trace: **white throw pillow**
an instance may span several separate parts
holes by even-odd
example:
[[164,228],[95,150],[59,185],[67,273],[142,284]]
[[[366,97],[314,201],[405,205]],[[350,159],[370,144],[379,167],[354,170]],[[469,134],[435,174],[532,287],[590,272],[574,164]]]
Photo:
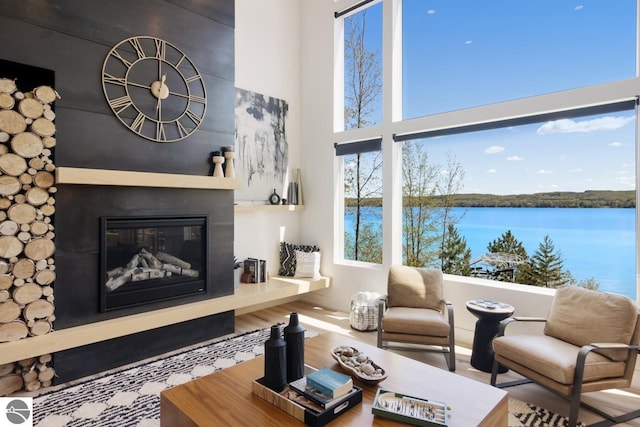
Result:
[[296,267],[294,277],[308,277],[317,278],[321,277],[319,270],[320,266],[321,255],[320,252],[305,252],[297,250],[295,251],[296,259]]

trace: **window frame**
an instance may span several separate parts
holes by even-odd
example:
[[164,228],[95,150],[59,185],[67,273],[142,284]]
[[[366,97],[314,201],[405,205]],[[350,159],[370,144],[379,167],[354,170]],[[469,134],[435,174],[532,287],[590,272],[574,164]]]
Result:
[[[629,102],[637,103],[640,96],[640,79],[638,70],[640,66],[640,0],[636,0],[636,76],[631,78],[485,105],[402,120],[402,0],[379,0],[368,4],[383,2],[382,97],[382,123],[366,128],[346,130],[336,125],[343,114],[343,30],[342,19],[336,18],[334,24],[334,124],[333,143],[341,143],[382,136],[383,166],[383,264],[386,268],[393,263],[400,263],[402,258],[401,226],[401,145],[393,142],[398,136],[422,133],[453,132],[466,128],[481,127],[488,129],[510,120],[523,122],[546,115]],[[640,182],[640,153],[638,149],[640,130],[640,120],[636,120],[636,171],[636,230],[640,230],[640,218],[637,207],[640,200],[637,189]],[[640,286],[637,278],[640,271],[639,246],[640,233],[636,233],[636,299],[640,301]],[[360,1],[341,0],[334,2],[334,11],[338,12],[354,5],[360,5]],[[336,210],[334,231],[344,233],[343,212],[339,214]],[[335,187],[336,203],[343,199],[341,182]],[[338,160],[333,167],[337,177],[343,176],[343,170]],[[343,263],[343,251],[336,251],[335,263]],[[342,240],[339,233],[334,240]]]

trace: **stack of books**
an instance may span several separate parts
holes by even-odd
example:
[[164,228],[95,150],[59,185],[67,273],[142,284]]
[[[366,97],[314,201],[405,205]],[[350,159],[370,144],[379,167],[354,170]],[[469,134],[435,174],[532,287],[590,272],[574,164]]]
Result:
[[259,283],[267,281],[266,262],[265,260],[253,258],[247,258],[243,263],[244,268],[243,281],[245,283]]
[[348,399],[360,389],[353,387],[353,382],[351,377],[325,367],[319,370],[313,372],[295,381],[289,383],[289,387],[318,405],[325,409],[330,408]]
[[264,386],[264,378],[254,380],[252,386],[252,392],[311,427],[319,427],[324,426],[358,404],[362,402],[363,392],[362,388],[352,383],[351,377],[337,373],[329,373],[329,375],[339,374],[340,383],[330,386],[333,391],[330,396],[315,389],[307,384],[308,376],[312,376],[311,383],[315,382],[312,374],[318,370],[305,364],[305,376],[298,380],[289,383],[284,390],[278,393]]

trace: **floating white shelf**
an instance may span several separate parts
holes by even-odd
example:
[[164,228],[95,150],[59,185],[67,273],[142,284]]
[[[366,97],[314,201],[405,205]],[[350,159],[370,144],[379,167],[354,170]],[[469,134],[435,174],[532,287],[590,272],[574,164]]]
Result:
[[280,205],[258,204],[234,204],[234,212],[239,213],[245,212],[268,211],[296,211],[304,209],[306,207],[303,205]]

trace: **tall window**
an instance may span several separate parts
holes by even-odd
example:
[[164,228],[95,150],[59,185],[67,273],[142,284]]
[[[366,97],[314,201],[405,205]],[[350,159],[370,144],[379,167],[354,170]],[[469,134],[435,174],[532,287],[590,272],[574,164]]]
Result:
[[[342,158],[343,181],[343,260],[376,263],[382,263],[382,163],[381,140],[378,136],[370,140],[337,144],[335,153]],[[369,4],[338,17],[342,27],[344,52],[343,59],[343,88],[344,130],[368,129],[382,122],[382,2]]]
[[344,18],[343,27],[344,41],[344,130],[367,127],[381,123],[382,113],[381,103],[382,91],[382,2],[354,13]]
[[342,156],[344,173],[343,177],[344,193],[344,252],[343,256],[345,260],[375,263],[382,263],[382,153],[380,149],[380,138],[369,141],[341,144],[336,147],[336,154]]
[[403,118],[411,118],[432,114],[635,77],[636,25],[636,0],[605,1],[601,0],[539,0],[527,2],[504,0],[481,2],[473,0],[454,0],[445,2],[432,0],[403,0]]

